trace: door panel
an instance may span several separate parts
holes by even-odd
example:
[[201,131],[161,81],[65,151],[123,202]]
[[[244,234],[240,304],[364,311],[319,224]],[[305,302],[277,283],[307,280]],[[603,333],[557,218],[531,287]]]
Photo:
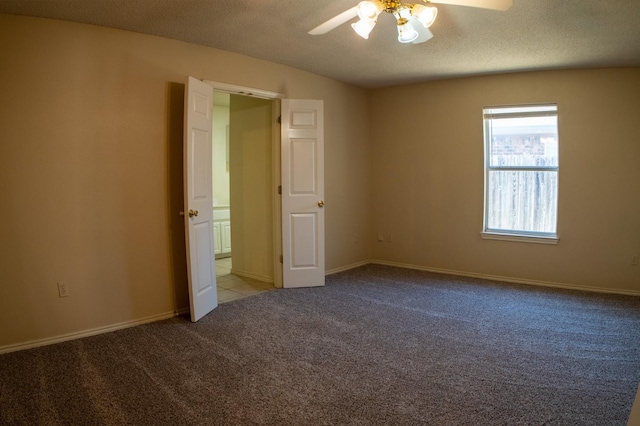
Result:
[[195,269],[198,274],[197,285],[198,285],[196,297],[200,297],[214,287],[216,283],[210,279],[210,267],[212,263],[209,255],[213,250],[213,241],[211,237],[212,230],[210,226],[212,224],[206,221],[194,225],[192,235],[194,234],[196,240],[195,244],[196,252],[193,258],[196,262]]
[[222,243],[221,252],[224,253],[229,253],[232,251],[231,244],[231,227],[230,222],[223,222],[221,225],[221,245]]
[[217,254],[221,254],[222,250],[221,251],[222,245],[222,224],[217,222],[214,222],[214,252],[217,256]]
[[308,268],[318,268],[318,257],[316,235],[318,234],[317,227],[317,214],[313,213],[301,214],[291,214],[291,230],[292,236],[291,240],[292,244],[291,251],[291,268],[294,270]]
[[317,141],[314,139],[294,139],[290,141],[291,145],[291,157],[290,161],[291,169],[291,185],[290,194],[300,195],[304,194],[317,195],[317,169],[316,171],[317,161],[316,155],[317,149]]

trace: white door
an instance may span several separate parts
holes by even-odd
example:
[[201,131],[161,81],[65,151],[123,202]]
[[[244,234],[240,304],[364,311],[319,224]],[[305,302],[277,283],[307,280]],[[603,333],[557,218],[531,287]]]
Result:
[[213,90],[211,86],[189,76],[185,91],[184,148],[184,177],[185,209],[184,213],[191,320],[195,322],[218,306],[214,254],[212,186],[212,122]]
[[324,157],[323,102],[319,100],[305,100],[283,99],[281,112],[282,132],[282,149],[281,153],[282,169],[282,220],[283,262],[283,288],[300,287],[323,286],[325,282],[324,229]]

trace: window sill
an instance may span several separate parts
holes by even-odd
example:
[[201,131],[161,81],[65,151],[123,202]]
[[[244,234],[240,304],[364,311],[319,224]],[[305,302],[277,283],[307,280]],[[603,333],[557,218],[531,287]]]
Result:
[[481,232],[482,239],[507,241],[518,242],[532,243],[554,245],[558,245],[559,238],[550,236],[542,236],[526,235],[510,234],[491,232]]

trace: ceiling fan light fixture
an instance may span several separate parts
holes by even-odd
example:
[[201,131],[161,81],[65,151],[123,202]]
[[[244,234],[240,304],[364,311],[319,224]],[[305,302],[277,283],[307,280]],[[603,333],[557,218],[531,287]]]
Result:
[[408,22],[406,18],[402,18],[397,21],[398,37],[398,41],[402,43],[409,43],[415,40],[419,35],[419,34],[412,25]]
[[381,1],[363,1],[358,4],[357,9],[358,16],[363,20],[376,21],[377,17],[383,10],[383,6]]
[[414,4],[411,9],[411,15],[415,17],[425,28],[429,28],[434,22],[437,16],[437,8],[430,6],[426,6],[419,4]]
[[371,32],[376,25],[376,21],[375,21],[361,19],[357,22],[350,25],[356,33],[364,39],[368,39]]
[[[428,29],[434,22],[438,14],[437,8],[429,5],[433,3],[472,7],[494,10],[507,11],[512,5],[514,0],[413,0],[417,3],[403,3],[403,0],[359,0],[358,4],[337,15],[308,32],[312,35],[324,34],[354,18],[359,17],[359,22],[351,24],[352,28],[362,37],[367,39],[374,26],[376,25],[378,16],[383,12],[393,15],[397,21],[398,35],[398,40],[403,43],[412,43],[416,44],[423,43],[433,37],[433,33]],[[424,27],[420,27],[418,23]]]

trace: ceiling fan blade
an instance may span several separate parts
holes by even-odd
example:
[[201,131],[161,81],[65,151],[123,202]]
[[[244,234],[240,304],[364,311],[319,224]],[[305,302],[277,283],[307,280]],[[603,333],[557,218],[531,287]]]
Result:
[[321,24],[315,28],[308,32],[308,34],[315,35],[319,35],[324,34],[328,32],[350,20],[357,16],[357,6],[352,7],[354,8],[349,9]]
[[512,0],[429,0],[429,3],[438,4],[456,5],[480,8],[497,10],[502,11],[506,11],[512,6],[513,2]]

